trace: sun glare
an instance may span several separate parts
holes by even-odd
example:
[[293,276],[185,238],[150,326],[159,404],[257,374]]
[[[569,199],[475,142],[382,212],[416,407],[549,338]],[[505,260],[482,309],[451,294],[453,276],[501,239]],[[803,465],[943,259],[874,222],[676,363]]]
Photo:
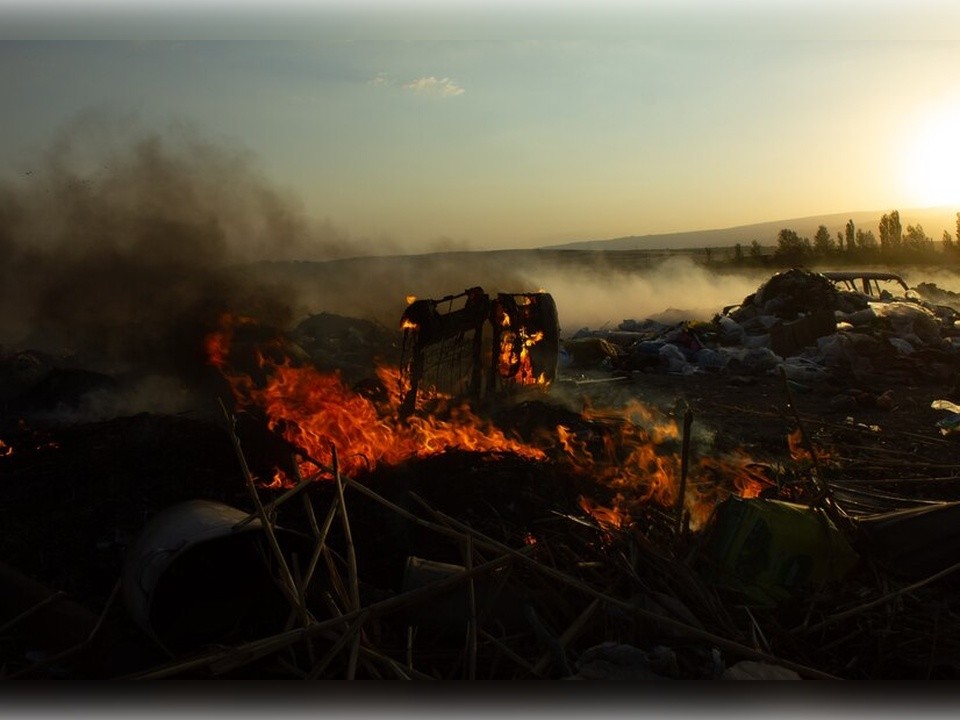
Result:
[[922,118],[907,149],[904,177],[907,192],[912,202],[926,206],[960,205],[960,102],[951,106],[933,111]]

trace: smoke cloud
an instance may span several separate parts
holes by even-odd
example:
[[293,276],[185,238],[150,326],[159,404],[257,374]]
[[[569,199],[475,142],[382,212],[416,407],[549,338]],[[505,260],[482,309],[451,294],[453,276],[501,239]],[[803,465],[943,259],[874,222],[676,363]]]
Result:
[[258,171],[249,154],[223,144],[215,145],[183,127],[165,134],[147,133],[127,123],[84,117],[62,132],[34,168],[0,186],[0,344],[79,355],[115,367],[135,366],[174,372],[198,361],[202,337],[223,311],[240,312],[279,326],[289,321],[296,290],[282,283],[269,283],[242,270],[248,263],[266,259],[329,259],[371,250],[328,224],[312,222],[294,198],[270,185]]
[[301,316],[322,310],[372,319],[395,328],[406,304],[405,296],[436,298],[456,294],[472,286],[481,286],[489,294],[547,291],[555,298],[563,335],[571,334],[582,328],[616,327],[622,320],[681,316],[685,319],[710,319],[725,306],[739,303],[769,276],[765,272],[718,274],[684,257],[654,257],[638,266],[622,267],[598,253],[535,251],[496,251],[492,252],[462,252],[383,258],[367,258],[319,263],[278,263],[256,270],[263,277],[286,278],[300,289],[294,315]]
[[326,312],[373,320],[395,328],[410,296],[438,298],[481,285],[489,294],[547,291],[555,297],[563,333],[618,324],[625,319],[644,319],[672,309],[692,318],[706,318],[754,291],[763,277],[744,275],[720,278],[683,257],[657,258],[624,267],[598,253],[529,250],[469,252],[450,241],[436,252],[416,256],[395,254],[398,248],[349,235],[327,222],[313,221],[297,199],[268,182],[249,153],[224,143],[214,143],[183,127],[165,133],[147,132],[134,123],[87,116],[72,123],[25,173],[0,184],[0,348],[41,350],[103,372],[140,374],[142,385],[124,385],[124,396],[94,398],[97,416],[125,410],[178,407],[189,401],[170,384],[169,377],[188,380],[204,367],[203,339],[225,312],[255,317],[261,324],[290,329],[308,315]]

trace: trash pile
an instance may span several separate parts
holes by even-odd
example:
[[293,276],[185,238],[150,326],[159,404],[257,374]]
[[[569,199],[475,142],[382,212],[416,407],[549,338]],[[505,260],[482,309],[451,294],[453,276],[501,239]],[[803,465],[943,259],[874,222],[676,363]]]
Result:
[[[928,287],[882,300],[840,288],[822,274],[793,270],[773,276],[754,293],[708,322],[624,321],[615,331],[582,331],[559,343],[556,383],[518,383],[509,399],[485,393],[477,408],[442,401],[423,387],[405,416],[391,415],[400,398],[379,363],[399,359],[406,335],[371,322],[322,313],[277,336],[241,323],[230,328],[232,362],[247,374],[220,376],[218,413],[137,415],[56,421],[48,410],[83,406],[89,393],[110,390],[110,377],[58,371],[55,359],[30,352],[5,356],[0,363],[4,408],[0,432],[0,521],[8,530],[0,547],[0,674],[9,679],[559,679],[565,680],[954,679],[960,672],[960,531],[960,475],[954,463],[960,407],[945,395],[922,409],[940,421],[902,431],[832,415],[853,406],[889,413],[903,377],[950,385],[957,371],[957,311]],[[724,383],[740,378],[767,379],[781,394],[757,403],[736,383],[736,405],[718,408],[729,421],[747,415],[781,439],[751,457],[710,430],[689,406],[598,405],[602,383],[578,385],[575,403],[563,381],[580,373],[630,379],[622,393],[643,396],[643,381],[666,377]],[[467,388],[478,374],[462,363],[464,347],[495,372],[520,366],[537,342],[502,320],[517,336],[488,348],[458,325],[436,325],[437,363],[448,358]],[[553,305],[532,293],[517,308],[546,309],[547,330],[557,326]],[[310,420],[328,421],[342,433],[334,443]]]
[[[601,371],[617,374],[644,373],[718,373],[729,376],[752,376],[783,372],[801,392],[829,378],[850,384],[903,381],[916,378],[954,383],[960,363],[960,307],[957,295],[927,282],[899,297],[884,293],[882,299],[840,288],[823,274],[796,268],[771,277],[739,304],[725,308],[710,321],[683,321],[671,325],[653,320],[623,320],[616,330],[581,329],[563,343],[560,366],[568,372]],[[832,409],[843,412],[857,405],[856,394],[839,393]],[[861,402],[886,402],[883,398],[862,396]]]

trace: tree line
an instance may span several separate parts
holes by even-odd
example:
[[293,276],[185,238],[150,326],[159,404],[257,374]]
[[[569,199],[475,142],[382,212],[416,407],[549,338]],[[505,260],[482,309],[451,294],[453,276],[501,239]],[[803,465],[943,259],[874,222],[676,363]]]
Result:
[[812,241],[789,228],[783,228],[778,233],[776,247],[771,255],[757,239],[745,248],[740,242],[734,246],[731,261],[736,264],[795,266],[827,261],[844,264],[864,263],[880,263],[894,265],[922,262],[933,263],[960,264],[960,212],[956,213],[956,237],[944,229],[939,252],[933,238],[928,237],[920,223],[902,228],[899,211],[894,210],[881,216],[876,235],[872,229],[857,228],[852,220],[848,221],[843,230],[838,230],[834,236],[825,225],[820,225]]

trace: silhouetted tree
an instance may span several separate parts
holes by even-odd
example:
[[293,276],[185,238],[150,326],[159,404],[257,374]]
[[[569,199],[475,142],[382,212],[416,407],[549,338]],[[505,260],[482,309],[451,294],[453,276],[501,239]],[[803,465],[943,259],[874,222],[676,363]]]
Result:
[[753,240],[750,245],[749,254],[750,257],[755,260],[759,260],[763,255],[762,246],[758,240]]
[[845,234],[847,246],[847,250],[851,251],[855,249],[855,226],[853,220],[849,219],[845,227]]
[[737,263],[742,263],[744,257],[742,245],[740,243],[736,243],[734,247],[734,261]]
[[844,235],[842,231],[837,231],[837,245],[838,251],[842,253],[844,250]]
[[922,252],[926,250],[933,241],[926,236],[921,224],[918,223],[916,226],[908,225],[906,235],[903,242],[903,247],[915,252]]
[[778,234],[778,246],[773,255],[780,260],[792,264],[799,264],[808,256],[812,254],[812,250],[809,239],[800,237],[794,230],[784,228],[780,230]]
[[869,230],[865,232],[861,229],[856,229],[856,248],[863,250],[868,250],[875,249],[878,244],[876,238],[873,233]]
[[950,253],[955,252],[956,248],[953,238],[947,230],[943,230],[942,241],[943,249],[945,253]]
[[820,224],[815,235],[813,245],[814,252],[819,256],[827,256],[835,250],[835,243],[829,231],[826,226]]
[[879,225],[880,244],[881,250],[886,251],[899,249],[902,243],[902,229],[900,221],[899,212],[895,210],[888,214],[885,214],[881,217]]

